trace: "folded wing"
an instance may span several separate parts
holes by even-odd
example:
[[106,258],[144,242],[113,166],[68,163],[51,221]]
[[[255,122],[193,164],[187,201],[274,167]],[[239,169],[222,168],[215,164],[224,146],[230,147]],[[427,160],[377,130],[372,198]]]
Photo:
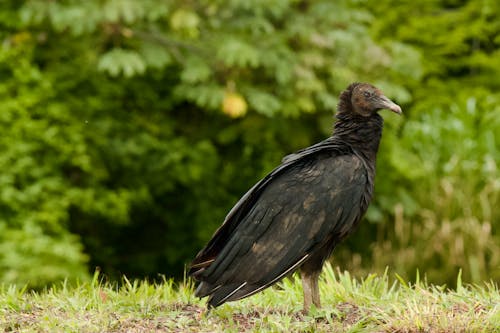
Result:
[[312,146],[313,150],[299,152],[293,155],[245,194],[227,216],[223,225],[219,228],[205,248],[200,252],[193,262],[189,273],[201,281],[196,293],[200,297],[209,296],[209,305],[217,306],[225,302],[239,299],[248,296],[269,286],[299,267],[324,246],[326,241],[339,242],[353,229],[363,212],[360,206],[367,184],[366,170],[362,160],[353,154],[341,155],[334,149]]

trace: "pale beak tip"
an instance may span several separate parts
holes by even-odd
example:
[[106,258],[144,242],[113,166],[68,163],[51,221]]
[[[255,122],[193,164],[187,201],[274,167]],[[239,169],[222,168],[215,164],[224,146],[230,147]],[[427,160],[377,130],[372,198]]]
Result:
[[400,106],[396,104],[392,105],[389,109],[395,113],[399,114],[400,115],[402,114],[402,110]]

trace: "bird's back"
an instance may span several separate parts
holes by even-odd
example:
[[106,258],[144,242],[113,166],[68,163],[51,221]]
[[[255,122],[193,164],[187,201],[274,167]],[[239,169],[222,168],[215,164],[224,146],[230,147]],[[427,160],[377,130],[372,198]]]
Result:
[[199,263],[206,259],[207,264],[198,272],[194,271],[196,277],[202,281],[197,290],[197,295],[201,297],[209,295],[209,305],[217,306],[227,301],[243,298],[263,289],[276,282],[284,276],[299,267],[310,258],[317,256],[317,251],[324,251],[326,241],[332,242],[324,256],[328,256],[335,245],[352,231],[366,209],[362,204],[368,188],[372,185],[367,174],[366,163],[355,154],[345,154],[333,149],[317,149],[312,153],[294,157],[270,174],[268,179],[261,188],[258,184],[249,191],[258,191],[257,197],[252,193],[246,193],[248,197],[255,196],[250,203],[241,204],[244,212],[233,211],[234,220],[225,222],[225,226],[231,231],[223,231],[224,225],[216,232],[225,235],[217,240],[218,253],[211,253],[210,258],[201,251],[197,258]]

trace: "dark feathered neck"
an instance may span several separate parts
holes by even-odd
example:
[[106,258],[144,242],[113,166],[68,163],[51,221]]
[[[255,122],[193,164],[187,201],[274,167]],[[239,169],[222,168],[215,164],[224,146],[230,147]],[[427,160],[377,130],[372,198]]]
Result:
[[345,113],[352,113],[353,109],[351,99],[353,89],[361,83],[357,82],[356,82],[351,84],[347,87],[347,89],[342,92],[339,97],[339,101],[337,109],[340,114],[340,112]]
[[[341,138],[347,143],[349,143],[357,148],[363,149],[366,148],[375,148],[375,152],[377,151],[383,128],[383,118],[376,113],[369,117],[365,117],[357,115],[345,113],[337,113],[336,117],[337,119],[334,125],[334,129],[333,136]],[[377,143],[376,147],[372,144]]]
[[376,113],[369,117],[362,116],[353,112],[353,108],[351,100],[352,91],[358,83],[353,83],[341,94],[337,109],[336,120],[334,127],[333,139],[338,142],[347,145],[357,153],[368,159],[375,161],[382,133],[383,123],[382,117]]

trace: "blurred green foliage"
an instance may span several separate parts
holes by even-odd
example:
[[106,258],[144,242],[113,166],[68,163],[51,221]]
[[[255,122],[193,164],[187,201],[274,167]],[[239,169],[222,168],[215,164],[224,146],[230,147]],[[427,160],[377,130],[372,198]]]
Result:
[[[378,224],[365,229],[363,238],[376,239],[368,255],[355,257],[354,266],[394,267],[398,273],[411,277],[417,268],[426,273],[430,281],[453,284],[451,275],[462,269],[466,280],[477,282],[483,279],[500,280],[500,215],[496,207],[500,206],[500,173],[499,169],[500,125],[499,117],[500,111],[500,23],[497,18],[500,13],[500,4],[496,1],[468,1],[406,2],[382,1],[375,3],[366,1],[367,8],[377,17],[383,18],[374,22],[371,31],[375,39],[384,44],[386,40],[395,40],[417,48],[421,56],[422,74],[419,80],[407,81],[414,100],[406,108],[406,118],[396,132],[392,129],[385,131],[380,155],[376,191],[377,200],[369,213]],[[344,253],[345,261],[350,258]],[[364,257],[368,262],[361,264]]]
[[329,136],[338,93],[353,81],[370,81],[404,106],[404,118],[388,115],[378,165],[375,200],[367,215],[367,222],[334,256],[338,264],[353,270],[383,270],[387,265],[410,278],[418,267],[433,282],[452,282],[460,267],[467,280],[500,279],[499,213],[494,209],[500,205],[499,141],[500,29],[500,5],[493,1],[445,1],[414,3],[387,1],[226,1],[96,0],[80,1],[7,0],[0,3],[0,167],[0,281],[26,283],[34,287],[65,278],[84,280],[97,265],[111,277],[124,273],[130,276],[181,275],[186,264],[220,224],[228,210],[249,187],[278,164],[282,156]]

